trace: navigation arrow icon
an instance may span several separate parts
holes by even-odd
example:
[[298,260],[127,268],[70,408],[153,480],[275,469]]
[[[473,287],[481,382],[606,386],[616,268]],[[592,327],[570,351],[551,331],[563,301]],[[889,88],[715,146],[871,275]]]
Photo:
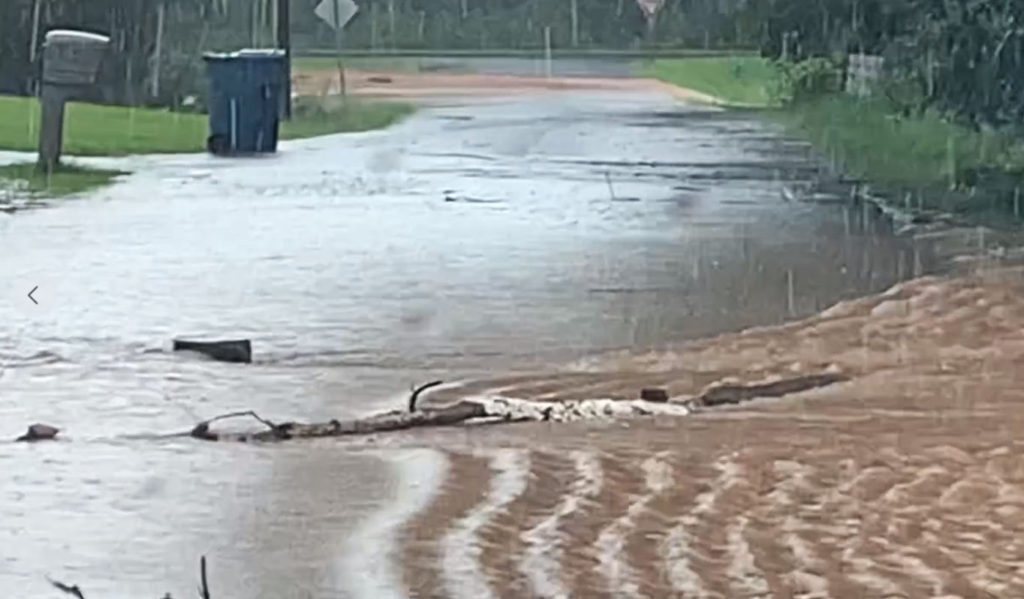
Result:
[[35,286],[27,295],[30,300],[35,304],[38,305],[39,302],[33,297],[33,294],[38,290],[38,286]]

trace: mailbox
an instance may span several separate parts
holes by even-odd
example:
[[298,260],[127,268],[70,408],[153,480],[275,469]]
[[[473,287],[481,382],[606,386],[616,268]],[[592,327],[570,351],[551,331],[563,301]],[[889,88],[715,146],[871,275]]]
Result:
[[90,85],[94,83],[102,60],[110,41],[107,36],[87,32],[67,30],[52,30],[46,34],[43,52],[43,71],[42,78],[44,84],[65,85]]
[[109,37],[88,32],[67,30],[51,30],[46,35],[43,50],[43,67],[40,100],[42,105],[39,138],[39,168],[48,172],[58,165],[62,150],[65,104],[95,82],[101,62],[109,44]]

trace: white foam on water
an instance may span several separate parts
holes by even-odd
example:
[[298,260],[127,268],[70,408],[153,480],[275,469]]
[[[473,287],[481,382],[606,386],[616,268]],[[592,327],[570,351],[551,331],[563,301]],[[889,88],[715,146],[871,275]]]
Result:
[[722,457],[714,464],[719,473],[709,490],[697,495],[693,509],[679,519],[678,524],[671,529],[661,548],[666,565],[667,577],[673,590],[681,593],[685,596],[706,596],[708,592],[692,565],[691,556],[694,551],[694,535],[692,531],[699,523],[701,518],[712,511],[717,497],[728,485],[736,475],[736,464],[728,457]]
[[428,448],[384,452],[379,456],[393,469],[395,494],[393,500],[382,505],[349,539],[346,545],[343,563],[344,583],[354,599],[405,599],[406,594],[397,570],[395,556],[397,534],[403,525],[430,505],[446,475],[448,463],[443,453]]
[[442,541],[442,575],[447,597],[454,599],[486,599],[495,596],[481,568],[480,557],[479,532],[489,520],[525,491],[529,469],[529,453],[522,450],[498,450],[485,454],[491,456],[490,466],[493,474],[487,496],[464,517],[456,523],[452,531],[448,533]]
[[599,458],[595,453],[575,450],[572,454],[576,475],[571,487],[553,513],[533,528],[522,534],[527,546],[520,570],[527,579],[535,596],[550,599],[559,599],[568,598],[570,594],[562,579],[560,564],[563,553],[562,542],[558,532],[558,525],[562,520],[576,511],[584,501],[596,497],[602,486],[603,477]]
[[669,487],[672,482],[672,470],[662,453],[644,460],[642,467],[645,474],[645,486],[647,492],[636,497],[625,513],[601,531],[596,543],[597,555],[599,563],[595,570],[599,575],[603,575],[608,581],[608,591],[614,596],[636,597],[639,593],[639,588],[635,581],[637,577],[633,569],[626,561],[625,546],[629,534],[635,527],[635,522],[655,497]]

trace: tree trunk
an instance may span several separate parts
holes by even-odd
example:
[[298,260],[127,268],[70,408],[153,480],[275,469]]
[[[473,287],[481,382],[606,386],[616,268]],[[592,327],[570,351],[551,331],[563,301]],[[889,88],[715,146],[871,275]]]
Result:
[[160,0],[157,5],[156,28],[155,46],[153,56],[152,65],[150,96],[155,99],[159,97],[163,38],[164,34],[164,25],[166,6],[164,1]]

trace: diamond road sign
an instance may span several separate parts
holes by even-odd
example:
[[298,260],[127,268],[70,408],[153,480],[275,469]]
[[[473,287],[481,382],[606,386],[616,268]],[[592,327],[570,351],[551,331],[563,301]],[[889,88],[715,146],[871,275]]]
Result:
[[351,0],[322,0],[315,8],[314,13],[334,29],[339,30],[345,27],[358,11],[358,6]]

